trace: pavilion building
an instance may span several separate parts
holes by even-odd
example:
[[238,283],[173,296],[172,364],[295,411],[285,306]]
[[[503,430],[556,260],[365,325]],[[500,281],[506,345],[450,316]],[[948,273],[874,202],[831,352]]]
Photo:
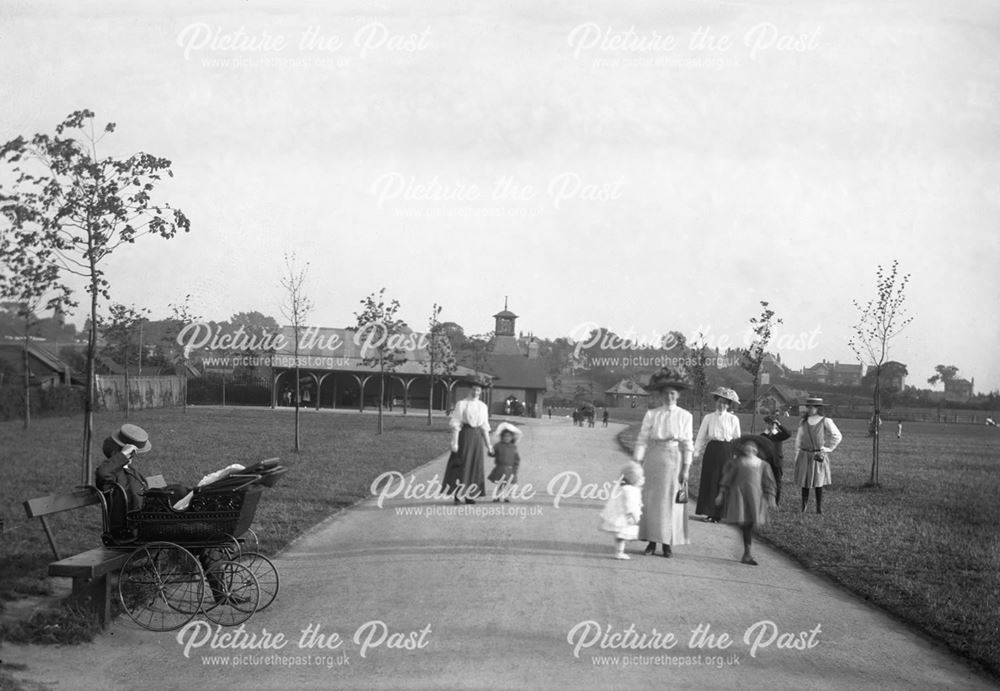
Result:
[[545,362],[541,359],[538,341],[530,335],[525,339],[519,339],[515,328],[518,315],[508,310],[505,299],[504,309],[493,316],[495,321],[493,346],[485,361],[485,369],[493,377],[493,386],[489,394],[488,403],[491,415],[514,414],[508,401],[518,401],[523,407],[523,415],[530,417],[541,417],[544,406],[544,398],[547,387],[547,370]]

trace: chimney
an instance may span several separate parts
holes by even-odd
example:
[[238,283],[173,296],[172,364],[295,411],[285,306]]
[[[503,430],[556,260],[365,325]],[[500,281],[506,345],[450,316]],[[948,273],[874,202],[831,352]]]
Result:
[[540,347],[536,339],[532,338],[528,345],[528,359],[538,359],[539,355],[539,351]]

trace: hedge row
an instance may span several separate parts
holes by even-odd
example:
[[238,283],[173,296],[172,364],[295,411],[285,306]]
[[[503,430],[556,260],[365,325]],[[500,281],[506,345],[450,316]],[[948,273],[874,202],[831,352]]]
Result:
[[[70,415],[84,411],[84,387],[76,386],[56,386],[45,388],[33,387],[30,391],[30,413],[32,417]],[[24,419],[24,388],[16,386],[2,386],[0,390],[0,420]]]

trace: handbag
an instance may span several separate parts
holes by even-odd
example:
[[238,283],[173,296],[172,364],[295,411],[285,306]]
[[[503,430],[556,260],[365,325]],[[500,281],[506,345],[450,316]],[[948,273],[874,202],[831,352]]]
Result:
[[684,483],[678,490],[675,496],[675,503],[680,504],[684,504],[688,503],[688,496],[687,487]]

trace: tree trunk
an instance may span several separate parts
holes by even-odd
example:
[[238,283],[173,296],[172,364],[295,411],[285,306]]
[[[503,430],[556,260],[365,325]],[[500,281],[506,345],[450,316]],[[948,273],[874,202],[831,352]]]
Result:
[[752,395],[753,399],[752,404],[752,415],[750,433],[754,435],[757,413],[757,400],[759,383],[758,379],[759,375],[754,377],[753,384]]
[[25,337],[23,345],[23,359],[24,381],[24,412],[23,427],[26,431],[30,425],[30,372],[28,346],[29,341],[28,326],[26,323],[25,332]]
[[433,396],[434,386],[434,381],[433,358],[431,361],[431,369],[429,389],[428,405],[427,424],[432,425]]
[[385,389],[384,384],[384,359],[380,354],[379,364],[380,364],[379,387],[380,385],[379,392],[377,416],[377,434],[381,435],[383,432],[383,402]]
[[[296,362],[295,369],[295,400],[294,423],[294,447],[295,453],[300,453],[300,371],[298,363],[298,348],[296,344],[296,351],[295,358]],[[299,340],[296,334],[296,343]]]
[[96,283],[96,268],[91,260],[91,274],[92,278],[90,287],[91,301],[91,326],[88,337],[86,384],[82,464],[82,485],[89,485],[93,483],[91,461],[91,442],[93,434],[93,421],[95,382],[96,339],[97,317],[98,287]]
[[873,486],[879,486],[879,422],[880,418],[879,395],[880,374],[879,367],[876,368],[875,385],[873,396],[873,420],[872,422],[874,431],[872,445],[872,462],[870,478],[870,484]]
[[129,355],[128,351],[127,342],[123,348],[124,370],[124,418],[127,420],[129,416],[130,404],[129,377],[127,361]]

